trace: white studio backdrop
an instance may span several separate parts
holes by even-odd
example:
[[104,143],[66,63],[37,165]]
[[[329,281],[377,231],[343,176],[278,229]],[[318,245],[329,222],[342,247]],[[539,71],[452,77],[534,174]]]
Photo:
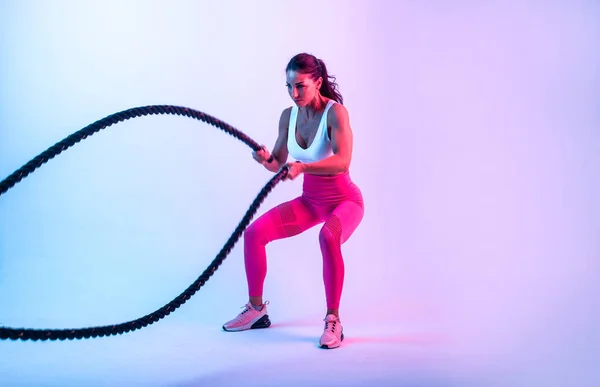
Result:
[[[362,225],[343,248],[347,274],[340,314],[349,321],[411,326],[443,337],[458,349],[512,360],[517,353],[525,369],[543,354],[544,364],[559,364],[565,357],[582,370],[592,369],[590,351],[597,342],[599,274],[599,146],[597,21],[599,6],[593,2],[454,2],[332,1],[282,2],[206,1],[142,2],[10,1],[0,4],[0,174],[2,179],[57,141],[107,115],[136,106],[167,104],[190,107],[217,117],[272,148],[281,111],[292,103],[285,89],[285,64],[297,52],[310,52],[322,58],[339,83],[354,131],[354,157],[350,173],[364,193],[366,210]],[[250,148],[212,126],[181,116],[149,116],[117,124],[98,133],[56,157],[0,197],[0,323],[5,326],[68,328],[118,323],[139,317],[163,306],[186,288],[211,262],[271,174],[253,161]],[[322,318],[325,307],[317,229],[268,246],[269,266],[265,298],[271,300],[272,318]],[[234,316],[247,298],[241,240],[214,276],[188,303],[168,318],[218,325]],[[301,180],[279,184],[258,212],[301,194]],[[532,344],[540,353],[523,351]]]

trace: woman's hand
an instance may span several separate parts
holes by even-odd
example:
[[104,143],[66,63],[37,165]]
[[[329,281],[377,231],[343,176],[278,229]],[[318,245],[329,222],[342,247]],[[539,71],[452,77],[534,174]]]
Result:
[[271,156],[265,145],[262,145],[261,149],[257,151],[253,151],[252,156],[258,163],[263,164],[264,164],[266,160],[268,160]]
[[286,180],[293,180],[300,174],[304,172],[304,164],[300,162],[295,162],[291,163],[286,163],[283,168],[287,168],[288,172],[286,178]]

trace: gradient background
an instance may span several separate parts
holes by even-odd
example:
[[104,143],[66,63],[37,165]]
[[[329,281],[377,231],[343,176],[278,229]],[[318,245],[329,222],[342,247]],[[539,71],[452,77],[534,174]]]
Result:
[[[0,5],[0,174],[1,180],[57,141],[100,118],[131,107],[155,104],[187,106],[217,116],[272,149],[281,111],[292,103],[285,89],[284,65],[296,53],[306,51],[321,57],[339,82],[354,132],[353,180],[361,187],[367,207],[362,225],[344,247],[346,278],[341,313],[346,328],[360,326],[373,333],[384,326],[433,338],[437,345],[413,348],[407,357],[440,358],[447,368],[432,368],[439,378],[421,385],[466,385],[445,383],[444,375],[478,376],[477,386],[590,386],[599,384],[600,325],[600,224],[599,3],[592,1],[376,1],[122,1],[60,1],[3,1]],[[0,326],[39,328],[69,328],[118,323],[140,317],[164,305],[184,290],[214,258],[260,189],[272,175],[254,162],[247,146],[211,126],[183,117],[155,116],[135,119],[103,130],[48,163],[0,197]],[[241,240],[215,275],[186,305],[160,323],[122,337],[71,343],[0,342],[0,377],[10,385],[151,385],[165,369],[176,370],[182,359],[152,357],[142,342],[169,343],[170,325],[217,330],[247,302]],[[272,320],[321,322],[325,308],[317,227],[299,236],[269,245],[269,271],[265,289]],[[260,207],[259,214],[301,192],[301,180],[281,183]],[[390,381],[415,381],[393,365],[407,362],[382,355]],[[193,356],[210,369],[209,348],[199,346]],[[127,354],[139,362],[116,370],[111,361],[126,362]],[[236,367],[215,356],[212,368]],[[181,368],[177,372],[191,379],[196,371]]]

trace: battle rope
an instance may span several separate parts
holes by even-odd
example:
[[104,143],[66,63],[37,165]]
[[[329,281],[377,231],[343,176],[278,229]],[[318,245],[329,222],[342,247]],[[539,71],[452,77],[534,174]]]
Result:
[[[283,168],[263,187],[232,234],[216,257],[198,278],[183,292],[169,303],[157,310],[147,315],[132,321],[114,325],[75,329],[19,329],[4,327],[0,327],[0,339],[24,340],[59,340],[109,336],[130,332],[147,326],[162,319],[181,306],[197,292],[215,272],[230,252],[266,197],[277,184],[287,176],[287,169]],[[168,105],[153,105],[134,108],[113,114],[95,122],[65,138],[31,160],[0,183],[0,196],[47,161],[59,154],[76,143],[109,126],[131,118],[155,114],[177,114],[197,119],[212,125],[232,135],[246,144],[255,151],[261,148],[259,144],[237,129],[205,113],[188,108]]]

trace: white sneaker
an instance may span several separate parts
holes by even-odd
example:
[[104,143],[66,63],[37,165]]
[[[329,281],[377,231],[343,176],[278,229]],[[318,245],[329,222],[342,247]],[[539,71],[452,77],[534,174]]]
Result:
[[244,307],[243,305],[244,310],[233,319],[225,323],[222,328],[226,331],[241,331],[251,329],[268,328],[271,324],[267,312],[267,305],[270,301],[266,301],[262,306],[260,311],[255,309],[249,301]]
[[320,339],[320,347],[322,348],[331,349],[339,347],[344,338],[342,325],[340,319],[332,314],[328,314],[324,320],[325,324],[324,331]]

